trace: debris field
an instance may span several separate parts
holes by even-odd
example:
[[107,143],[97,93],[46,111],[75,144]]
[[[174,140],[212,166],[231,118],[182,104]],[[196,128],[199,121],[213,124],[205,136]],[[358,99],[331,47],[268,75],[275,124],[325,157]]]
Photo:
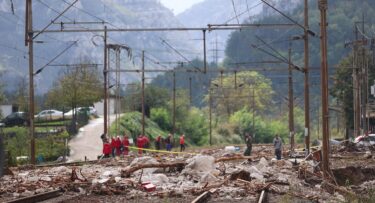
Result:
[[131,154],[127,157],[104,159],[95,161],[39,166],[22,166],[10,169],[9,174],[0,178],[0,202],[16,202],[21,199],[36,198],[46,194],[45,202],[154,202],[158,201],[169,202],[283,202],[341,202],[353,199],[359,199],[370,202],[375,185],[375,160],[370,149],[361,149],[344,146],[336,146],[332,151],[330,157],[332,176],[324,178],[320,170],[318,151],[305,158],[303,152],[294,154],[292,158],[287,158],[288,152],[284,152],[283,160],[274,160],[273,145],[254,145],[252,156],[246,157],[242,156],[243,151],[227,151],[223,148],[217,148],[202,150],[191,150],[186,154],[179,155],[167,154],[144,154],[141,158]]

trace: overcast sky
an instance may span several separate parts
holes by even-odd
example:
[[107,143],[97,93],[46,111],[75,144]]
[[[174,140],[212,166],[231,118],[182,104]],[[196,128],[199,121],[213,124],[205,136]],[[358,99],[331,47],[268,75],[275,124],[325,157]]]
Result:
[[163,5],[164,5],[168,8],[172,10],[173,10],[174,14],[176,14],[176,15],[191,7],[192,5],[202,1],[204,0],[160,0]]

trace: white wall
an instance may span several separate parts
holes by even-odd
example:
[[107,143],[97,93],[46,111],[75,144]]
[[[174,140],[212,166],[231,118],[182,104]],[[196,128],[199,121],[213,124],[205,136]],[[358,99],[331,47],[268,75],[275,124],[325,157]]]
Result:
[[[94,103],[94,107],[97,111],[98,115],[102,116],[103,114],[104,116],[104,100],[101,101],[96,103]],[[109,105],[109,112],[110,114],[114,114],[114,106],[115,102],[113,101],[116,101],[112,98],[110,98],[108,103]]]
[[12,105],[0,105],[0,109],[2,117],[5,117],[11,114],[12,112]]

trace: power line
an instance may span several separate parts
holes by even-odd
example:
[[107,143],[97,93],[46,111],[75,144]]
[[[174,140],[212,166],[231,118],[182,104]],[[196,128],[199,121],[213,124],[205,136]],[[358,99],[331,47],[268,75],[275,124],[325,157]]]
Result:
[[75,0],[73,3],[69,4],[69,6],[61,12],[59,12],[61,13],[57,16],[48,24],[39,32],[34,35],[33,38],[34,39],[42,33],[50,26],[59,18],[73,6],[75,6],[73,5],[79,1],[77,0]]
[[235,0],[231,0],[233,8],[237,21],[238,24],[240,24],[237,13],[234,1]]

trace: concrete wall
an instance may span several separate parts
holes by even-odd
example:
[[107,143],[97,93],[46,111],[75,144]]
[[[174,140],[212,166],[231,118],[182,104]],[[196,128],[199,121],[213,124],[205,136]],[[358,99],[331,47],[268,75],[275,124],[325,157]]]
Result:
[[[97,111],[98,115],[103,116],[104,114],[104,100],[101,101],[96,103],[94,103],[94,107]],[[110,98],[108,103],[109,105],[109,112],[110,114],[114,114],[115,113],[114,109],[115,99],[111,98]]]
[[0,105],[0,108],[1,114],[3,118],[11,114],[12,112],[12,105]]

